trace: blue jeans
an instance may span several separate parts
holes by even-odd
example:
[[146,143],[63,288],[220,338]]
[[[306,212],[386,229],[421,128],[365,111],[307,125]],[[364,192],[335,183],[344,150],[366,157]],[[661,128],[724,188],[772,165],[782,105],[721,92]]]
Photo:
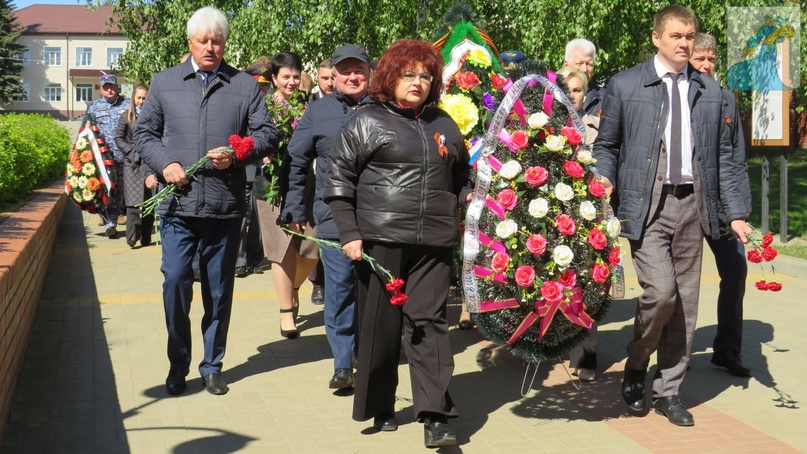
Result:
[[338,250],[330,247],[321,247],[320,251],[325,274],[325,288],[324,319],[327,339],[331,347],[334,358],[334,369],[342,368],[347,369],[352,368],[352,358],[356,352],[355,331],[356,281],[353,262]]
[[238,239],[240,228],[240,219],[218,219],[165,216],[160,218],[160,231],[162,242],[162,263],[161,270],[164,276],[163,295],[168,337],[168,355],[172,374],[184,374],[189,367],[191,359],[191,335],[189,315],[193,294],[193,272],[192,263],[198,249],[200,260],[202,301],[204,310],[202,325],[204,355],[198,371],[203,376],[213,373],[220,373],[225,350],[233,297],[235,263],[238,250]]

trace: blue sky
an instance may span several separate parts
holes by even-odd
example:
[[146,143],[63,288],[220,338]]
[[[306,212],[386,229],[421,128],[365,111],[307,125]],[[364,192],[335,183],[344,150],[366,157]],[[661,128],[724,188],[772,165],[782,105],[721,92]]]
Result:
[[19,9],[36,4],[52,4],[75,5],[85,5],[87,4],[86,0],[80,0],[82,1],[74,0],[12,0],[11,3],[14,3],[15,9]]

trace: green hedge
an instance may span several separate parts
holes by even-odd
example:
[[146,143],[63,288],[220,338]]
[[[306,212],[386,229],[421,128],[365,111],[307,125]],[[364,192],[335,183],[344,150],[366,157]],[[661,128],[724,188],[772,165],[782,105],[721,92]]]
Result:
[[0,207],[19,201],[34,189],[48,185],[64,175],[67,159],[71,146],[70,133],[53,118],[34,114],[9,113],[0,115]]

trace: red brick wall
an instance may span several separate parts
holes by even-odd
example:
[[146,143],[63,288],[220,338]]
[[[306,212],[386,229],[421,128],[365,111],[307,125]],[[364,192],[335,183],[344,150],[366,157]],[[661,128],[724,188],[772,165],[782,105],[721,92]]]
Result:
[[44,280],[57,231],[67,198],[64,194],[63,181],[58,181],[48,188],[39,191],[26,203],[13,212],[0,214],[0,290],[0,447],[19,375],[25,355]]

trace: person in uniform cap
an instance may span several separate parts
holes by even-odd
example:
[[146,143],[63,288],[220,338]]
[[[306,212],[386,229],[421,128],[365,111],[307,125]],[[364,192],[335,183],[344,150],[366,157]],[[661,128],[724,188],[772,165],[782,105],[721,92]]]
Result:
[[258,83],[261,90],[265,96],[271,86],[271,65],[267,63],[258,62],[246,68],[245,72],[255,78]]
[[118,81],[115,75],[101,71],[98,88],[101,98],[92,103],[87,109],[85,116],[85,121],[92,119],[98,127],[107,146],[112,153],[115,164],[115,171],[118,176],[116,183],[116,192],[111,196],[109,204],[104,212],[99,213],[105,228],[106,237],[113,238],[117,236],[117,225],[125,223],[125,206],[123,192],[123,171],[124,155],[117,145],[115,140],[118,122],[122,114],[129,110],[130,100],[119,93]]
[[522,53],[518,51],[514,50],[509,50],[504,52],[500,54],[503,64],[503,69],[510,70],[514,68],[517,63],[527,60],[527,57]]

